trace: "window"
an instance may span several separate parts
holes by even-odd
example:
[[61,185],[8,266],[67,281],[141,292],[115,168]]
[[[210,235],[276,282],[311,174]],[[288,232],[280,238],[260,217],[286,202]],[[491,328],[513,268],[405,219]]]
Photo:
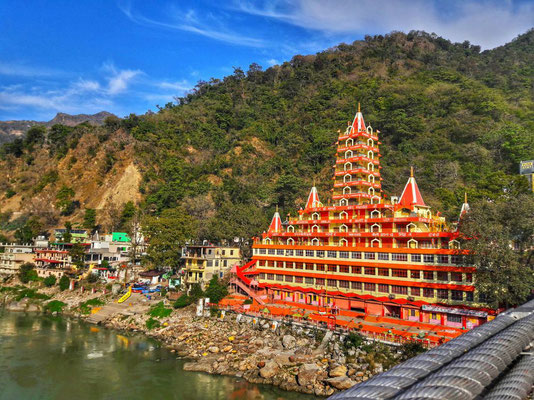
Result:
[[337,265],[328,265],[328,271],[331,272],[337,272]]
[[354,259],[361,259],[362,257],[362,256],[361,252],[352,252],[351,254],[351,258]]
[[451,255],[451,263],[456,264],[462,264],[463,260],[462,261],[462,256],[458,255]]
[[458,323],[462,323],[462,317],[461,315],[451,314],[447,314],[447,319],[449,322]]
[[427,280],[434,280],[434,271],[425,271],[423,272],[424,276],[424,279]]
[[474,301],[474,297],[473,292],[465,292],[466,297],[465,300],[465,301],[469,301],[470,302]]
[[314,257],[314,251],[312,250],[306,250],[306,257]]
[[264,273],[260,273],[259,275],[259,279],[262,280],[266,278],[266,274]]
[[452,300],[461,301],[463,300],[463,292],[458,290],[452,290],[451,293],[451,298]]
[[385,268],[378,268],[378,275],[381,276],[389,276],[389,269]]
[[412,296],[420,296],[421,294],[421,289],[417,287],[411,287],[410,292]]
[[268,248],[268,253],[269,255],[273,255],[275,254],[275,250],[270,248],[269,250]]
[[389,260],[389,253],[378,253],[378,260],[382,260],[387,261]]
[[335,251],[328,251],[327,254],[328,257],[331,258],[337,258],[337,252]]
[[262,248],[260,249],[259,250],[259,254],[261,254],[265,255],[266,253],[266,249]]
[[374,292],[376,289],[376,284],[374,283],[364,283],[364,287],[365,291],[369,291]]
[[447,255],[438,255],[438,263],[446,264],[449,263],[449,256]]
[[290,249],[292,250],[287,249],[285,254],[287,255],[285,256],[293,256],[294,254],[294,250]]
[[282,256],[284,255],[284,250],[282,249],[277,249],[276,254]]
[[276,275],[276,280],[279,281],[283,281],[284,276],[282,275]]
[[378,284],[378,292],[385,293],[389,293],[389,285],[383,284]]
[[339,286],[342,288],[347,288],[348,290],[349,286],[349,282],[347,281],[340,280],[339,282]]
[[295,278],[295,283],[303,283],[303,277],[297,276]]
[[423,297],[429,298],[433,298],[434,296],[434,289],[432,288],[423,288]]
[[341,265],[343,266],[339,266],[339,272],[342,273],[349,273],[349,268],[350,270],[349,266]]
[[305,278],[305,283],[311,285],[315,284],[314,283],[314,278],[308,277]]
[[325,271],[325,265],[323,264],[316,264],[316,271]]
[[371,253],[367,252],[365,254],[365,259],[368,260],[374,260],[375,258],[375,253]]
[[266,261],[267,264],[265,264],[269,267],[273,267],[274,269],[275,265],[275,262],[273,261]]
[[473,281],[473,277],[472,273],[466,273],[466,282],[471,282]]
[[419,254],[411,254],[411,262],[421,262],[421,255]]
[[299,256],[303,256],[304,252],[303,250],[296,250],[295,252],[296,254],[294,255]]
[[395,285],[392,285],[391,288],[392,293],[396,294],[407,295],[408,293],[408,287]]
[[286,275],[285,277],[285,281],[288,282],[293,282],[293,276]]
[[299,262],[296,262],[295,265],[295,269],[300,269],[301,271],[304,267],[303,263]]
[[352,268],[352,273],[355,274],[361,274],[362,272],[362,267],[360,266],[354,266],[350,267]]
[[434,262],[434,255],[430,254],[425,254],[423,258],[423,259],[425,263],[429,263],[433,264]]
[[451,281],[459,282],[463,282],[462,273],[458,272],[451,272]]
[[320,286],[324,286],[325,282],[324,278],[316,278],[315,280],[316,285]]
[[362,290],[362,283],[360,282],[356,282],[352,281],[351,284],[351,288],[354,289],[358,290]]
[[333,279],[329,279],[327,280],[328,284],[328,287],[337,287],[337,280]]
[[375,267],[365,267],[364,270],[365,275],[374,275],[376,274],[375,269]]
[[408,275],[408,270],[396,269],[392,269],[392,276],[395,277],[407,277]]
[[341,258],[348,259],[349,257],[349,253],[345,251],[340,251],[339,254],[339,258]]
[[395,261],[404,262],[408,260],[408,255],[403,253],[393,253],[392,256],[392,260]]
[[411,270],[410,273],[410,278],[413,279],[421,279],[421,271],[417,270]]
[[[230,253],[230,255],[234,255],[234,250],[231,250]],[[211,251],[210,252],[211,254]]]
[[447,281],[449,280],[448,276],[448,272],[444,271],[438,271],[437,274],[437,280],[442,281]]
[[449,296],[448,295],[448,290],[446,289],[438,289],[437,292],[437,298],[440,299],[444,300],[448,300]]
[[305,269],[308,270],[309,270],[313,271],[314,269],[314,264],[308,263],[306,263]]
[[319,257],[323,258],[325,256],[325,252],[322,250],[317,250],[316,252],[316,256]]

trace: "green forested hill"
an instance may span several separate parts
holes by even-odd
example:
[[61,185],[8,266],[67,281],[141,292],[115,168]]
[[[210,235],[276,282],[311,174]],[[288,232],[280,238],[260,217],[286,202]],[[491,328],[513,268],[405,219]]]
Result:
[[[109,118],[105,126],[92,129],[100,135],[127,134],[134,142],[134,162],[143,175],[139,190],[143,196],[142,207],[153,213],[180,206],[201,222],[199,235],[213,239],[236,236],[249,237],[264,231],[277,203],[284,213],[293,213],[304,204],[310,186],[315,178],[324,204],[329,198],[337,134],[353,117],[360,101],[366,122],[380,131],[384,190],[388,196],[399,195],[409,175],[409,166],[414,165],[420,189],[427,203],[451,217],[456,216],[465,190],[472,199],[497,196],[504,191],[526,191],[526,180],[517,177],[519,160],[534,158],[534,31],[529,31],[507,45],[485,52],[467,42],[455,44],[436,36],[420,32],[389,34],[341,45],[315,55],[295,56],[290,61],[263,71],[258,65],[251,65],[247,71],[237,69],[224,79],[198,83],[193,92],[175,104],[168,104],[157,113],[143,116],[132,115],[122,120]],[[13,157],[12,144],[4,148],[5,161]],[[15,175],[10,183],[16,192],[18,181]]]

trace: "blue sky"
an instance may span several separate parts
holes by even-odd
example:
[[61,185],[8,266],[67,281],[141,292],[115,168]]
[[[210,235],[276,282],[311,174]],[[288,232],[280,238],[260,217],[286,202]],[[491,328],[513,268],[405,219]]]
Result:
[[387,33],[393,30],[407,31],[417,29],[436,33],[453,41],[468,40],[487,49],[502,45],[534,26],[534,0],[448,0],[282,0],[260,1],[230,0],[223,1],[49,0],[1,0],[0,5],[0,120],[21,119],[50,120],[57,112],[78,113],[93,113],[104,110],[123,116],[132,113],[142,114],[181,96],[200,80],[208,80],[212,77],[220,78],[232,73],[234,67],[241,67],[246,71],[252,62],[268,67],[289,60],[293,55],[315,53],[343,42],[351,42],[369,34]]

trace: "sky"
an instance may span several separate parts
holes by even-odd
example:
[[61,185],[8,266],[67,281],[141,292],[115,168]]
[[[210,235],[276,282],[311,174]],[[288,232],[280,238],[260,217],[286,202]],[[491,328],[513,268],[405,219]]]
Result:
[[384,34],[393,31],[423,30],[435,33],[454,42],[470,41],[486,50],[503,45],[534,26],[534,0],[275,0],[265,1],[225,0],[221,1],[151,0],[0,0],[0,120],[27,119],[45,121],[52,119],[57,112],[90,114],[105,110],[122,117],[131,113],[143,114],[182,96],[200,80],[223,77],[232,73],[235,66],[246,71],[251,63],[258,63],[265,69],[289,60],[296,54],[313,54],[343,42],[350,43],[367,35]]

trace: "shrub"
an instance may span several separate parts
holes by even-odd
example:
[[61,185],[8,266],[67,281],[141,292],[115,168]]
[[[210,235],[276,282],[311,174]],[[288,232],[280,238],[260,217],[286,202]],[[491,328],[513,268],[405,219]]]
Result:
[[174,302],[173,307],[177,309],[186,307],[191,304],[192,304],[193,301],[188,295],[184,294],[181,296]]
[[343,343],[345,349],[349,349],[353,347],[357,349],[361,347],[364,342],[364,339],[362,335],[358,333],[352,332],[345,338],[345,339]]
[[59,283],[59,287],[61,291],[63,291],[69,288],[70,283],[70,279],[65,275],[64,275],[60,278]]
[[160,322],[158,320],[154,319],[151,317],[146,321],[146,325],[147,329],[151,330],[160,326],[161,326]]
[[16,294],[15,299],[17,301],[23,300],[21,299],[25,298],[36,299],[46,300],[50,298],[50,297],[42,293],[36,292],[38,291],[34,289],[22,288],[18,290],[20,291]]
[[28,283],[28,282],[37,280],[38,278],[37,272],[34,270],[35,266],[34,264],[30,263],[26,263],[22,264],[19,270],[19,277],[22,283]]
[[208,287],[205,292],[205,297],[208,297],[210,299],[210,303],[217,303],[221,300],[228,295],[228,290],[226,286],[219,280],[217,275],[214,275],[210,281]]
[[43,280],[43,282],[46,287],[51,287],[55,285],[57,280],[57,278],[53,275],[51,275],[47,277]]
[[243,304],[247,305],[249,304],[253,304],[253,300],[251,299],[246,299]]
[[197,300],[201,298],[205,295],[201,288],[200,284],[196,283],[192,285],[189,294],[190,299],[191,297],[191,302],[195,302]]
[[401,354],[401,360],[404,361],[416,356],[417,355],[422,353],[426,351],[426,350],[423,345],[419,342],[415,341],[411,341],[403,344],[399,347],[399,350]]
[[87,279],[88,282],[91,283],[95,283],[99,281],[99,276],[97,274],[91,273],[90,273]]
[[54,312],[58,312],[58,313],[62,312],[63,307],[67,305],[66,304],[58,300],[53,300],[48,303],[44,306],[45,311],[52,313]]
[[148,313],[151,317],[159,318],[163,318],[167,317],[172,313],[172,309],[165,308],[163,302],[160,302],[153,306],[152,306]]

